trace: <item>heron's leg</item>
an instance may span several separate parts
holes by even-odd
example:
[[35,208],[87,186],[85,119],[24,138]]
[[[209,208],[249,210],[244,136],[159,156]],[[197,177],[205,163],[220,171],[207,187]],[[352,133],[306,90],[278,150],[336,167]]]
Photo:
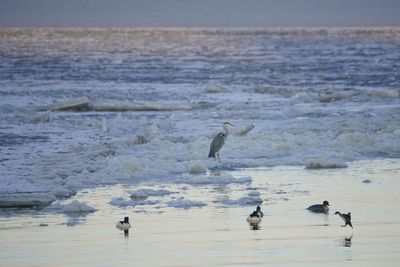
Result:
[[219,158],[219,152],[215,153],[217,154],[218,160],[221,164],[220,156]]

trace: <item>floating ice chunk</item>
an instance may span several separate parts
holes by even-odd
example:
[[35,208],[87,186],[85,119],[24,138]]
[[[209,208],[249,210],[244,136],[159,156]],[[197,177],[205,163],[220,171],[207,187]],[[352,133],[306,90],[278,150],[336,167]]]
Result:
[[49,208],[54,209],[61,213],[85,213],[98,211],[96,209],[90,206],[83,202],[81,202],[77,200],[74,200],[66,204],[56,203]]
[[226,205],[243,206],[247,206],[258,205],[262,204],[263,201],[260,196],[254,193],[255,192],[259,193],[256,191],[251,191],[252,194],[249,194],[238,199],[234,200],[229,200],[231,199],[225,200],[222,203]]
[[354,90],[343,90],[339,91],[335,90],[336,91],[327,91],[321,94],[320,93],[319,100],[321,102],[331,102],[341,100],[352,97],[353,96],[357,94],[358,94],[358,92]]
[[251,190],[244,196],[238,199],[234,200],[229,199],[222,202],[223,204],[228,205],[244,206],[257,205],[261,204],[263,201],[261,197],[260,196],[260,192],[259,192],[255,190]]
[[95,111],[113,111],[117,112],[126,111],[163,111],[184,110],[188,110],[193,108],[192,104],[187,104],[177,103],[173,104],[157,103],[136,103],[125,101],[114,101],[108,100],[110,101],[101,101],[103,102],[98,101],[89,103],[89,109]]
[[11,193],[13,194],[8,194],[0,195],[0,208],[5,207],[5,208],[16,207],[29,207],[42,206],[46,206],[50,204],[56,200],[56,198],[54,194],[48,193]]
[[255,126],[252,124],[244,126],[232,128],[231,132],[233,136],[234,135],[239,136],[243,136],[245,135],[253,129],[254,129]]
[[353,131],[355,132],[348,132],[341,134],[336,138],[335,142],[341,146],[355,146],[353,145],[361,146],[359,145],[366,146],[370,146],[374,144],[374,138],[365,133],[357,131]]
[[305,167],[308,169],[316,169],[335,168],[347,168],[348,166],[346,163],[342,162],[337,162],[329,160],[315,159],[314,160],[310,160],[306,162]]
[[117,197],[119,198],[114,198],[108,203],[114,206],[123,207],[131,206],[144,205],[155,205],[160,203],[160,201],[156,200],[135,199],[125,199],[121,197]]
[[255,190],[251,190],[253,191],[249,191],[247,194],[248,196],[255,197],[259,197],[260,196],[260,192],[259,192]]
[[188,172],[194,174],[202,173],[206,173],[208,169],[202,162],[194,162],[196,163],[191,163],[188,168]]
[[83,97],[78,99],[72,100],[65,102],[52,105],[42,108],[38,110],[45,111],[43,110],[56,111],[77,111],[88,110],[89,103],[89,99],[87,97]]
[[227,91],[226,88],[225,88],[221,86],[219,86],[211,85],[207,87],[207,93],[222,93]]
[[129,191],[131,199],[145,199],[151,196],[163,196],[171,194],[173,192],[163,189],[158,190],[150,189],[140,189],[133,191]]
[[207,205],[206,203],[198,201],[192,201],[187,199],[182,198],[178,199],[172,200],[166,203],[170,207],[181,208],[188,209],[194,207],[202,207]]
[[379,97],[390,98],[399,98],[400,96],[400,91],[387,89],[379,89],[373,88],[375,89],[371,90],[370,95]]
[[58,198],[67,198],[72,196],[76,194],[76,191],[66,188],[60,185],[56,185],[52,190],[52,193]]
[[268,86],[258,86],[254,88],[254,92],[261,94],[283,94],[281,95],[286,94],[284,95],[291,93],[287,88],[274,87]]
[[49,111],[46,111],[46,112],[38,114],[39,115],[34,116],[31,120],[32,123],[46,123],[51,121],[53,117],[53,112]]
[[248,176],[246,177],[235,178],[231,175],[229,174],[225,174],[223,175],[216,176],[206,175],[195,175],[187,176],[182,179],[178,179],[177,182],[185,183],[190,184],[216,184],[223,185],[237,183],[250,183],[252,180],[252,178]]

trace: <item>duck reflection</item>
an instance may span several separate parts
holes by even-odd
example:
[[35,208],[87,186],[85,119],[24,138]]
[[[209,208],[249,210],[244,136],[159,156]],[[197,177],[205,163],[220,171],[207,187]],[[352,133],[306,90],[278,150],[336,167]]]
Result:
[[257,223],[249,223],[251,231],[252,230],[260,230],[261,229],[259,224]]
[[352,242],[353,234],[349,235],[351,236],[344,236],[342,240],[341,238],[341,242],[340,242],[342,246],[346,247],[350,247],[352,246]]

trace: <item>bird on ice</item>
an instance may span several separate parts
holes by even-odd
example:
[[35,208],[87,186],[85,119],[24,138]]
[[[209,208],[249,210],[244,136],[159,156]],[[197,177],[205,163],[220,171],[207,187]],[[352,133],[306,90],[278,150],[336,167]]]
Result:
[[219,152],[220,150],[224,144],[226,139],[229,134],[229,127],[234,127],[234,125],[228,122],[225,122],[223,125],[223,132],[218,133],[214,138],[210,146],[210,151],[208,157],[216,159],[217,156],[219,162],[222,162],[220,161]]

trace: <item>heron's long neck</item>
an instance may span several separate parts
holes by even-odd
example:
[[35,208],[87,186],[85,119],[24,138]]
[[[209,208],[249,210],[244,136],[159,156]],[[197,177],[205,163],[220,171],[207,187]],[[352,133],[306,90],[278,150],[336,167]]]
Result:
[[224,132],[223,132],[225,136],[228,136],[229,132],[228,127],[224,125],[223,128]]

